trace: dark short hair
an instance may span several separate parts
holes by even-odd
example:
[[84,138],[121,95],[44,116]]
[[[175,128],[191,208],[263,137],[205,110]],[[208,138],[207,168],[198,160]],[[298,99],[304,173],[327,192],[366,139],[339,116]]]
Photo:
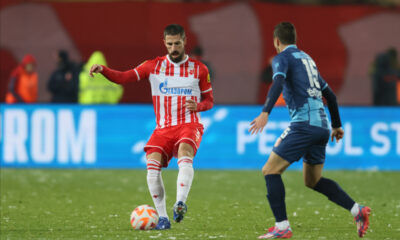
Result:
[[58,52],[58,56],[60,60],[61,59],[63,62],[67,62],[69,60],[69,56],[67,51],[63,50],[61,50]]
[[275,26],[274,31],[274,37],[276,37],[284,44],[295,44],[296,42],[297,37],[296,30],[293,24],[289,22],[282,22]]
[[164,30],[164,38],[168,35],[180,35],[182,39],[185,39],[185,31],[183,27],[181,25],[177,24],[171,24],[167,26],[166,26]]
[[396,48],[392,47],[388,49],[387,52],[390,57],[394,59],[397,59],[397,52]]

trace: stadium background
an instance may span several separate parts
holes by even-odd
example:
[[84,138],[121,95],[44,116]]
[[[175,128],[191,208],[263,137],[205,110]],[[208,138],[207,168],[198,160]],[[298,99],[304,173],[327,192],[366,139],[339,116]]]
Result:
[[[46,85],[51,72],[55,67],[54,56],[59,49],[67,50],[74,61],[86,61],[93,51],[102,50],[110,67],[123,70],[133,68],[145,60],[166,53],[162,41],[162,31],[167,23],[180,23],[186,28],[188,41],[187,51],[199,44],[204,50],[204,58],[211,63],[215,73],[212,81],[216,104],[231,104],[203,114],[208,121],[216,122],[206,134],[197,161],[202,168],[259,168],[270,150],[270,145],[282,129],[271,135],[258,136],[250,141],[258,142],[259,147],[243,152],[239,149],[243,137],[240,132],[241,122],[253,119],[261,108],[248,106],[257,104],[260,86],[264,85],[259,80],[261,71],[268,63],[269,58],[275,54],[271,39],[271,32],[278,21],[287,20],[295,23],[299,33],[298,46],[308,52],[315,60],[322,75],[337,94],[339,103],[348,107],[342,110],[344,123],[349,122],[349,138],[344,139],[343,151],[333,156],[334,168],[369,169],[400,169],[400,150],[399,109],[395,107],[388,109],[370,107],[372,99],[372,82],[368,74],[375,56],[390,47],[400,48],[400,9],[396,7],[386,7],[374,5],[305,5],[252,2],[130,2],[124,1],[109,2],[31,1],[2,1],[0,8],[1,85],[0,98],[4,99],[10,72],[27,52],[37,57],[39,80],[39,101],[44,104],[50,100]],[[122,102],[130,105],[103,106],[1,105],[1,132],[2,166],[32,167],[144,167],[138,149],[150,135],[154,125],[151,105],[135,105],[151,102],[150,86],[147,81],[126,85]],[[85,132],[81,125],[83,112],[93,112],[93,132]],[[288,120],[285,110],[272,113],[271,119],[279,122]],[[70,121],[71,135],[60,135],[59,130],[64,121]],[[218,120],[224,124],[213,121],[212,115],[220,110],[227,114]],[[89,150],[88,143],[94,157],[88,165],[84,164]],[[135,126],[147,126],[145,132]],[[64,145],[58,143],[63,138],[67,139]],[[71,115],[59,114],[65,110]],[[120,150],[118,155],[109,154]],[[248,104],[242,107],[234,107],[238,105]],[[122,131],[129,126],[130,131]],[[351,107],[365,106],[361,109]]]
[[[113,2],[3,1],[0,6],[1,32],[0,36],[1,62],[0,99],[4,99],[10,70],[27,53],[31,53],[37,58],[40,90],[39,99],[42,103],[49,101],[50,97],[46,87],[50,74],[56,67],[54,56],[60,48],[67,50],[75,61],[86,61],[95,50],[101,50],[112,68],[124,70],[132,68],[147,60],[166,53],[162,41],[162,31],[166,24],[176,22],[182,24],[186,29],[188,38],[187,51],[200,44],[204,51],[204,59],[210,62],[215,70],[213,84],[216,104],[256,104],[260,85],[259,75],[275,52],[272,42],[272,30],[276,23],[285,20],[295,22],[299,33],[298,46],[306,50],[315,60],[321,73],[337,94],[340,104],[357,105],[370,105],[372,101],[371,82],[368,75],[369,69],[376,55],[391,47],[400,48],[400,32],[397,24],[400,20],[399,8],[390,8],[373,5],[294,5],[257,2],[173,3],[119,1]],[[151,103],[150,85],[144,81],[139,83],[126,85],[122,102]],[[242,90],[245,83],[246,91]]]
[[[363,1],[350,1],[354,4],[305,4],[251,1],[182,2],[134,1],[43,1],[1,0],[0,5],[0,100],[4,99],[10,72],[27,52],[37,57],[39,78],[39,103],[30,105],[7,105],[0,102],[0,155],[2,200],[1,231],[7,236],[16,239],[23,238],[14,229],[23,228],[28,232],[24,239],[37,237],[37,232],[31,230],[40,225],[34,221],[21,227],[21,216],[10,202],[30,191],[31,186],[23,188],[18,183],[29,182],[39,187],[43,184],[54,184],[58,181],[70,182],[72,187],[66,187],[71,194],[81,195],[79,186],[87,185],[87,191],[96,190],[83,176],[99,174],[93,184],[100,180],[109,192],[123,185],[126,199],[131,198],[132,186],[141,183],[134,192],[146,197],[144,155],[142,148],[155,126],[149,84],[145,82],[126,85],[121,105],[62,105],[48,104],[50,96],[45,87],[50,74],[55,69],[54,54],[61,49],[67,50],[74,61],[86,61],[93,51],[102,50],[110,67],[122,70],[132,68],[146,60],[166,53],[161,41],[163,28],[169,23],[180,23],[186,28],[188,39],[187,52],[198,44],[204,48],[204,59],[212,63],[216,74],[212,81],[216,105],[212,110],[201,114],[207,128],[194,165],[196,169],[259,170],[264,163],[275,140],[287,125],[289,120],[286,108],[280,107],[273,110],[268,127],[260,135],[250,136],[247,131],[249,122],[260,113],[261,107],[258,103],[259,90],[262,85],[259,79],[260,72],[268,63],[268,59],[275,54],[272,43],[272,31],[275,24],[284,20],[295,22],[299,35],[298,46],[314,58],[322,75],[337,94],[346,138],[339,144],[329,143],[326,168],[330,170],[358,170],[349,175],[334,171],[327,173],[348,181],[346,186],[351,186],[364,176],[369,176],[363,189],[370,187],[367,183],[376,182],[378,190],[385,186],[389,188],[398,180],[400,167],[400,108],[396,106],[388,107],[372,107],[372,84],[368,73],[375,56],[391,47],[400,50],[400,9],[396,1],[385,1],[390,7],[374,4],[358,4]],[[361,196],[368,195],[375,207],[388,205],[396,206],[395,212],[386,209],[386,218],[398,222],[399,197],[381,194],[369,196],[370,192],[352,190]],[[43,235],[57,237],[68,236],[72,239],[81,239],[97,229],[84,225],[84,235],[73,235],[73,231],[59,235]],[[390,224],[381,219],[386,230],[375,227],[376,235],[379,231],[393,233],[388,239],[398,239],[399,229],[391,231]],[[132,173],[142,178],[125,186],[126,178],[113,182],[120,175],[133,177]],[[128,169],[132,172],[95,171],[81,172],[76,169]],[[294,171],[287,176],[292,187],[302,178]],[[86,201],[90,206],[102,198],[107,199],[111,196],[98,196]],[[201,171],[198,178],[215,179],[208,171]],[[46,200],[32,195],[29,199],[41,202]],[[296,163],[290,169],[300,169],[302,164]],[[79,176],[74,186],[70,176]],[[191,201],[195,209],[197,191]],[[170,172],[166,171],[167,178],[176,179]],[[378,204],[371,199],[387,199]],[[292,175],[297,175],[297,180],[289,180]],[[171,169],[176,169],[176,163],[172,161]],[[231,176],[224,182],[235,181]],[[259,177],[260,189],[265,190]],[[75,170],[63,172],[59,168]],[[219,198],[212,195],[210,202]],[[247,172],[239,174],[250,178]],[[394,181],[386,179],[390,175]],[[307,3],[316,1],[297,1]],[[103,226],[105,232],[109,226]],[[54,186],[54,193],[59,194]]]

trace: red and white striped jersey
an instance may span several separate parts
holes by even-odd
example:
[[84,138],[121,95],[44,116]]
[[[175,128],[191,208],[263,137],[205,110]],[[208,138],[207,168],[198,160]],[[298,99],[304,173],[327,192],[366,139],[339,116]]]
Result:
[[174,63],[167,55],[146,61],[134,69],[139,80],[147,79],[150,81],[154,108],[156,119],[157,128],[163,128],[188,123],[200,123],[200,113],[190,111],[184,106],[187,99],[192,99],[199,103],[201,94],[212,91],[208,69],[204,64],[197,60],[188,57],[179,63]]

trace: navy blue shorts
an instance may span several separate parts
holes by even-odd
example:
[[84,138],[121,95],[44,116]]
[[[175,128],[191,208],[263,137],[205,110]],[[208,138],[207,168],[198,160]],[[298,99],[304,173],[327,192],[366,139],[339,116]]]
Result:
[[280,137],[281,138],[281,142],[278,146],[274,146],[273,151],[278,155],[289,162],[292,163],[299,160],[303,157],[303,161],[309,164],[315,165],[324,163],[325,159],[326,146],[329,140],[330,135],[330,131],[325,128],[313,126],[306,123],[296,122],[291,124],[283,133]]

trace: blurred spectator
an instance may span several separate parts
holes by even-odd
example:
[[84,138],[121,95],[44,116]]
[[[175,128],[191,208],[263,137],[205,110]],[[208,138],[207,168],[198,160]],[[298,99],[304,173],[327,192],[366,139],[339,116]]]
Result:
[[38,80],[38,75],[36,71],[36,62],[35,58],[31,55],[27,54],[24,57],[21,63],[12,71],[8,88],[8,91],[6,95],[6,103],[12,104],[13,103],[32,103],[37,102]]
[[70,60],[67,52],[62,50],[58,52],[57,66],[56,70],[52,73],[50,78],[48,82],[48,90],[51,92],[52,96],[51,102],[56,103],[76,103],[77,101],[79,80],[79,74],[80,70],[78,65],[71,61]]
[[[260,77],[260,83],[258,97],[257,103],[260,104],[264,104],[270,87],[272,83],[272,65],[271,67],[272,61],[274,56],[271,56],[269,60],[268,64],[262,71]],[[275,106],[286,106],[285,102],[283,98],[282,93],[275,104]]]
[[398,96],[397,89],[397,83],[400,76],[400,71],[397,59],[397,52],[395,48],[390,48],[385,52],[380,54],[376,57],[371,69],[370,76],[371,74],[373,89],[373,105],[396,105]]
[[203,49],[199,46],[197,46],[193,48],[191,52],[191,56],[192,58],[200,61],[207,66],[207,67],[209,71],[210,77],[213,81],[214,79],[214,71],[210,63],[204,60],[203,57]]
[[113,104],[118,103],[122,96],[123,92],[123,86],[119,85],[107,80],[102,74],[97,74],[93,77],[90,77],[89,74],[90,67],[95,64],[99,64],[107,66],[105,58],[102,52],[96,50],[91,56],[88,61],[84,66],[79,76],[79,94],[78,96],[80,104]]
[[397,104],[400,105],[400,77],[397,81]]

